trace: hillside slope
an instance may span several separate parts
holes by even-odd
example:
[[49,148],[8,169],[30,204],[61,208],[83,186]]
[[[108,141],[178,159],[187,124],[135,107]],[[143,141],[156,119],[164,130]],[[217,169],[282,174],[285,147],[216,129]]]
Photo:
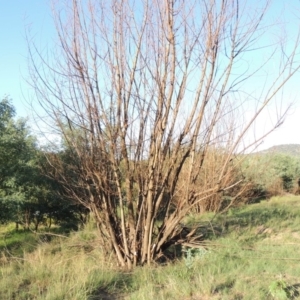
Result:
[[300,157],[300,144],[284,144],[280,145],[277,145],[262,151],[257,152],[257,153],[266,154],[264,153],[282,154]]

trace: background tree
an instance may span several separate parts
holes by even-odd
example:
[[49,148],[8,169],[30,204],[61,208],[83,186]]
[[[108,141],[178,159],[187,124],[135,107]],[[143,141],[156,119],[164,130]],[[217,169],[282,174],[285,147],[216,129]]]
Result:
[[[279,61],[275,50],[266,60],[276,59],[278,63],[274,80],[260,93],[259,98],[251,97],[254,109],[251,117],[242,119],[245,112],[249,93],[246,83],[261,70],[262,66],[239,69],[249,58],[249,52],[255,52],[259,38],[263,36],[263,23],[268,3],[254,9],[244,1],[186,1],[182,0],[144,1],[113,0],[109,1],[80,1],[74,0],[54,5],[53,10],[59,45],[51,58],[45,56],[29,41],[29,50],[31,61],[31,81],[36,93],[36,98],[49,118],[49,125],[59,134],[68,146],[68,160],[64,159],[59,152],[65,145],[48,155],[48,173],[63,185],[63,189],[70,199],[83,205],[95,214],[102,240],[101,246],[109,252],[113,250],[121,266],[149,263],[158,258],[172,245],[193,240],[196,229],[187,233],[180,224],[187,213],[205,201],[215,201],[214,206],[219,209],[224,198],[216,196],[240,184],[240,179],[231,175],[240,163],[238,153],[243,153],[247,147],[242,147],[243,139],[252,127],[256,119],[299,68],[296,59],[297,42],[288,55],[286,51]],[[274,127],[282,123],[280,118]],[[242,191],[236,188],[236,196]]]
[[18,179],[23,176],[26,167],[26,163],[30,160],[32,152],[34,148],[34,140],[29,135],[26,127],[25,120],[14,121],[15,110],[8,97],[5,97],[0,103],[0,185],[1,217],[1,221],[5,221],[10,220],[17,215],[18,208],[22,197],[18,190]]
[[297,191],[297,180],[300,176],[300,161],[299,156],[294,156],[287,154],[275,153],[269,152],[271,153],[259,153],[247,157],[242,166],[242,173],[246,181],[252,184],[252,193],[259,192],[258,194],[268,197],[285,193],[292,193]]
[[52,220],[60,224],[74,228],[76,228],[81,219],[85,216],[85,212],[82,208],[72,203],[61,197],[59,191],[61,188],[58,183],[51,179],[46,177],[42,169],[45,164],[45,157],[43,151],[37,148],[35,137],[30,134],[30,131],[26,124],[26,120],[21,119],[15,120],[15,110],[11,102],[8,98],[4,98],[0,103],[0,222],[10,222],[14,221],[17,225],[22,224],[25,229],[29,229],[30,225],[34,223],[34,229],[37,230],[39,225],[47,219],[51,223]]

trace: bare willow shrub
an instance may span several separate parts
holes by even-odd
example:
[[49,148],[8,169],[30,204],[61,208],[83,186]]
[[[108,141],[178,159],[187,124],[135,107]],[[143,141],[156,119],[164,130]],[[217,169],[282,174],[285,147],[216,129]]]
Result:
[[[120,265],[130,267],[139,264],[150,263],[160,257],[169,246],[191,240],[195,230],[184,236],[181,221],[194,208],[218,210],[223,198],[217,195],[240,185],[235,176],[231,176],[234,168],[238,167],[237,153],[243,153],[247,147],[241,144],[256,119],[298,69],[296,62],[296,46],[282,56],[273,82],[256,97],[250,97],[254,108],[252,115],[239,122],[245,111],[248,100],[245,82],[249,81],[262,68],[240,68],[249,57],[250,52],[256,53],[256,43],[264,34],[263,21],[267,10],[268,2],[255,9],[245,1],[232,0],[210,1],[163,0],[159,1],[105,0],[59,1],[52,7],[58,37],[57,46],[52,55],[41,52],[30,40],[29,47],[31,62],[31,81],[36,93],[36,98],[44,110],[52,127],[65,141],[48,156],[49,173],[64,186],[64,195],[72,200],[81,203],[94,213],[102,240],[100,245],[110,252],[114,252]],[[274,127],[282,122],[280,118]]]

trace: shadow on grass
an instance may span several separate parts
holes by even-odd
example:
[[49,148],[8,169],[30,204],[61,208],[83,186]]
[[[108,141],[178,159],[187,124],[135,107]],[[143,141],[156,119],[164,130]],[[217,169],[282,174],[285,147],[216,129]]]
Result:
[[268,208],[264,207],[260,207],[256,208],[251,207],[246,209],[234,211],[233,213],[228,213],[216,219],[216,222],[220,222],[223,227],[237,226],[242,227],[263,225],[272,220],[272,223],[277,224],[275,223],[282,222],[288,218],[292,218],[297,216],[289,210],[279,207],[272,207]]
[[289,299],[298,299],[298,298],[300,295],[300,284],[293,284],[295,285],[291,285],[286,288],[287,294],[290,295]]
[[34,236],[34,234],[28,232],[24,232],[12,231],[13,232],[9,232],[4,235],[0,245],[0,252],[8,252],[12,254],[17,256],[21,255],[22,256],[24,251],[29,252],[33,251],[36,247],[38,243],[38,239]]
[[121,272],[121,273],[115,275],[115,276],[111,281],[110,283],[106,283],[105,286],[101,285],[97,288],[89,295],[87,299],[90,300],[119,300],[124,299],[124,291],[128,290],[132,284],[133,281],[130,273],[125,273]]
[[[264,232],[269,226],[275,229],[279,224],[283,224],[288,220],[292,220],[299,217],[299,213],[294,209],[292,205],[286,207],[282,204],[274,206],[270,206],[262,204],[258,205],[248,205],[238,208],[231,209],[225,213],[216,215],[209,220],[202,221],[201,218],[196,218],[185,225],[191,228],[197,227],[197,235],[202,234],[203,240],[215,239],[221,236],[227,236],[233,232],[249,228],[257,228],[257,234]],[[264,229],[260,231],[260,227]]]
[[114,294],[111,294],[100,288],[94,293],[88,297],[88,300],[113,300],[122,299],[122,298]]
[[228,280],[224,282],[213,287],[211,291],[213,295],[214,294],[217,294],[224,291],[230,291],[233,287],[235,283],[235,280]]
[[10,230],[0,235],[0,253],[5,252],[11,255],[19,257],[19,256],[23,256],[24,252],[29,253],[33,251],[37,248],[39,244],[44,243],[50,243],[56,235],[67,236],[67,234],[63,228],[56,228],[50,229],[46,228],[36,232],[29,230]]

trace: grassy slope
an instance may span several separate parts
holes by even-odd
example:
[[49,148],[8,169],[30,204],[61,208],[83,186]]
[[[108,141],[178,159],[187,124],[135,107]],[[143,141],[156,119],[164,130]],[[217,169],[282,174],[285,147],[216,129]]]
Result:
[[[208,224],[211,229],[204,247],[197,250],[186,249],[183,259],[162,266],[140,267],[131,272],[123,272],[117,269],[111,257],[105,256],[97,246],[97,236],[92,228],[88,228],[65,239],[56,239],[49,243],[37,242],[37,248],[34,252],[20,254],[20,250],[14,249],[19,257],[11,258],[0,244],[2,251],[0,279],[0,299],[129,299],[257,299],[300,299],[300,197],[287,196],[229,211],[226,215],[216,216],[210,225],[207,216],[189,218],[189,222],[197,222],[201,225]],[[6,241],[6,247],[9,247],[9,237]]]

